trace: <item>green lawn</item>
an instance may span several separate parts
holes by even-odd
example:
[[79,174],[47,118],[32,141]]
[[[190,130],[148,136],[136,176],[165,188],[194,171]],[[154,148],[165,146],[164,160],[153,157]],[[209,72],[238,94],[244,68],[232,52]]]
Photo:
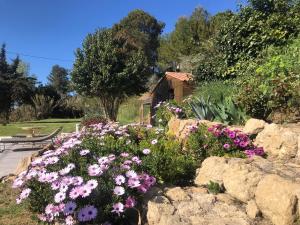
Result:
[[61,126],[63,127],[63,131],[61,132],[71,132],[75,131],[75,124],[80,123],[80,119],[46,119],[44,120],[21,122],[11,123],[5,126],[1,125],[0,126],[0,136],[9,136],[17,134],[22,134],[22,133],[26,134],[26,130],[22,130],[22,127],[28,127],[41,126],[40,133],[44,134],[48,134],[52,132]]

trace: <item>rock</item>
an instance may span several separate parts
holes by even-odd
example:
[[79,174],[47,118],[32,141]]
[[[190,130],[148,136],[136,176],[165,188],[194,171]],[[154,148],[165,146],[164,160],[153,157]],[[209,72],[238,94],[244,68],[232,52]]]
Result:
[[272,221],[274,225],[292,225],[297,218],[297,215],[299,215],[299,207],[297,206],[299,195],[297,198],[297,194],[299,194],[300,187],[300,183],[295,183],[290,180],[285,179],[277,175],[273,174],[267,176],[258,184],[255,195],[256,202],[263,215],[267,217]]
[[[148,208],[147,219],[149,225],[225,225],[252,225],[251,220],[247,216],[245,210],[241,208],[239,204],[231,202],[231,205],[223,201],[219,201],[214,195],[208,194],[198,193],[190,194],[191,198],[177,202],[171,202],[166,199],[168,198],[161,197],[161,199],[154,199],[148,203]],[[230,197],[228,195],[228,200]]]
[[175,201],[180,201],[189,200],[190,198],[186,192],[182,189],[180,187],[176,187],[174,188],[168,189],[165,194],[170,200]]
[[272,124],[267,124],[262,132],[259,133],[256,138],[255,143],[255,144],[264,148],[265,152],[271,156],[276,157],[283,159],[286,159],[295,158],[299,149],[298,146],[298,134],[291,129],[279,126],[280,125]]
[[258,168],[250,164],[244,163],[248,161],[242,160],[237,160],[233,163],[232,159],[229,165],[224,172],[223,177],[223,182],[227,193],[241,201],[246,202],[253,198],[255,193],[255,189],[258,183],[263,177],[263,172]]
[[211,181],[216,182],[220,184],[223,184],[223,174],[226,169],[227,169],[228,165],[227,162],[229,161],[225,158],[217,157],[210,157],[203,161],[201,168],[197,170],[196,174],[195,183],[195,184],[200,186],[202,185],[206,185]]
[[257,206],[256,202],[254,200],[250,200],[247,204],[246,209],[247,214],[251,219],[255,219],[256,218],[260,215],[260,211]]
[[252,118],[250,119],[246,122],[244,129],[243,127],[243,131],[244,133],[252,135],[253,134],[257,134],[263,130],[266,124],[266,122],[262,120]]
[[189,133],[189,127],[197,125],[199,122],[198,120],[190,119],[182,120],[175,117],[173,117],[168,123],[168,129],[169,127],[168,133],[169,135],[173,135],[177,137],[178,139],[182,141],[186,140]]
[[28,156],[24,158],[21,160],[20,161],[17,166],[14,172],[14,174],[18,175],[22,172],[26,170],[27,170],[28,167],[31,163],[34,158],[38,156],[38,153],[34,153],[30,156]]

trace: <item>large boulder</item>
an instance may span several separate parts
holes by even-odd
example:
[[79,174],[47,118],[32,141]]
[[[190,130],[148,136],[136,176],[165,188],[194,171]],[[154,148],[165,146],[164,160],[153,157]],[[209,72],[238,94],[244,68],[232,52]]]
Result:
[[245,125],[243,129],[243,131],[244,133],[252,135],[253,134],[257,134],[262,131],[267,123],[265,121],[257,119],[252,118],[248,120]]
[[283,159],[287,159],[296,158],[297,154],[298,156],[300,154],[298,152],[300,147],[298,142],[299,136],[300,135],[293,130],[292,129],[275,124],[267,124],[263,130],[257,136],[255,142],[256,145],[263,147],[266,153],[271,157],[277,157]]
[[[176,188],[167,191],[168,195],[167,197],[163,196],[156,196],[155,198],[148,202],[148,207],[147,220],[149,225],[225,225],[250,225],[254,224],[247,215],[244,207],[242,207],[238,202],[230,201],[231,197],[227,194],[215,195],[204,193],[203,188],[198,192],[194,189],[193,193],[189,188],[185,189]],[[171,192],[173,197],[169,196]],[[183,196],[190,196],[187,198]],[[271,223],[264,223],[269,225]],[[182,196],[179,199],[178,196]],[[260,222],[255,224],[261,224]],[[174,193],[178,192],[178,194]]]
[[276,225],[293,225],[298,218],[300,212],[297,206],[299,199],[300,187],[300,183],[296,183],[284,178],[274,174],[267,176],[259,182],[255,194],[255,199],[258,206],[263,215],[267,217]]
[[[292,225],[297,218],[300,212],[300,208],[298,204],[300,197],[300,165],[292,163],[284,163],[281,161],[273,161],[259,157],[251,159],[240,159],[230,158],[210,157],[203,162],[201,167],[197,172],[195,180],[195,185],[203,185],[208,184],[210,180],[223,184],[225,188],[225,192],[237,200],[246,204],[246,210],[249,217],[253,219],[257,217],[261,214],[270,220],[275,225]],[[211,170],[208,169],[212,166]]]

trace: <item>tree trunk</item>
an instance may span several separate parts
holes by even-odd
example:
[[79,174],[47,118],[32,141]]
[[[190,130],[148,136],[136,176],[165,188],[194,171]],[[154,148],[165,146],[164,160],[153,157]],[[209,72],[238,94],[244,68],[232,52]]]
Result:
[[102,96],[104,97],[100,97],[100,100],[102,104],[104,111],[105,115],[108,119],[112,121],[116,121],[117,119],[118,110],[120,105],[122,101],[122,99],[118,97],[110,96],[111,97],[106,97]]

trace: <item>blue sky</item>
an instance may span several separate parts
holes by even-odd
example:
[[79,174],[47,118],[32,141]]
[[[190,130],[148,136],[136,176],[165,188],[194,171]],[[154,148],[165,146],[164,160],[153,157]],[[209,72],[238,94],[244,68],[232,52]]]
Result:
[[[21,59],[30,63],[30,72],[37,75],[39,81],[46,83],[46,78],[54,64],[58,64],[71,70],[74,58],[74,52],[77,47],[80,47],[83,40],[87,34],[100,27],[110,27],[124,17],[133,9],[142,9],[153,15],[158,19],[166,23],[164,32],[167,33],[173,30],[177,19],[181,16],[186,16],[190,15],[196,6],[202,6],[212,14],[229,9],[236,11],[238,0],[0,0],[0,43],[6,42],[7,47],[7,51],[49,58],[62,59],[58,61],[34,58],[20,55]],[[15,54],[9,53],[8,58],[14,58]]]

